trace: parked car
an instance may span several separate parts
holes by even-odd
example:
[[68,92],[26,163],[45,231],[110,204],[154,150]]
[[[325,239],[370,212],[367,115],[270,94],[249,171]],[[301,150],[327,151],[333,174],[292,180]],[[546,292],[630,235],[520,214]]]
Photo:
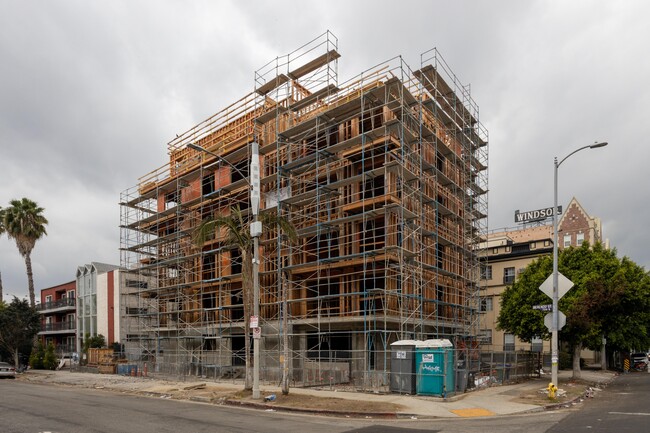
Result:
[[649,361],[647,353],[633,353],[630,355],[631,361],[631,368],[634,370],[647,370]]
[[15,378],[15,373],[16,375],[15,369],[13,366],[8,363],[4,362],[0,362],[0,378],[8,377],[11,378]]

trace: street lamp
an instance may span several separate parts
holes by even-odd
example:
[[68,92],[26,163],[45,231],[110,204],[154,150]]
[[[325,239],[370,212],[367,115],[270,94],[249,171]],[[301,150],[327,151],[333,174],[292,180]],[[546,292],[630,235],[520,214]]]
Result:
[[569,154],[558,162],[557,157],[554,158],[554,196],[553,219],[553,285],[552,308],[552,339],[551,343],[552,347],[552,357],[551,361],[552,373],[552,377],[551,382],[557,386],[558,384],[558,331],[559,325],[558,302],[559,298],[558,293],[558,220],[557,216],[558,202],[558,170],[561,164],[572,155],[584,149],[593,149],[606,146],[608,142],[600,142],[578,148]]
[[[249,171],[250,181],[247,181],[251,189],[250,193],[251,209],[254,219],[250,226],[250,234],[254,242],[254,253],[252,261],[253,267],[253,313],[259,324],[259,266],[260,262],[259,253],[259,238],[262,233],[262,224],[258,218],[260,198],[260,178],[259,155],[259,145],[254,140],[251,144],[252,152]],[[260,362],[259,332],[258,335],[254,335],[253,344],[253,399],[260,399],[260,394],[259,384]],[[204,148],[193,143],[189,143],[186,147],[215,156],[218,162],[224,162],[229,165],[242,175],[240,170],[232,164],[225,160],[220,156]]]

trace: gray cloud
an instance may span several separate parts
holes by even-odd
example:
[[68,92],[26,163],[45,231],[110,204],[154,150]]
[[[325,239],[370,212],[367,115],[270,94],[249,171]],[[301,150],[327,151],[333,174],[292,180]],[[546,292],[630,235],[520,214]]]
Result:
[[[436,46],[462,83],[471,85],[472,95],[481,108],[480,118],[490,132],[490,229],[513,225],[513,211],[534,209],[552,205],[552,160],[595,140],[608,140],[611,146],[574,156],[560,168],[560,201],[565,204],[575,195],[592,215],[602,217],[605,233],[615,248],[648,268],[650,236],[638,223],[650,220],[645,163],[650,159],[645,130],[645,108],[650,106],[650,60],[644,55],[650,32],[645,22],[650,6],[642,1],[617,2],[597,1],[390,2],[386,1],[276,2],[228,1],[221,2],[143,1],[84,2],[80,1],[7,1],[0,8],[0,206],[14,198],[31,197],[47,210],[49,236],[37,243],[33,258],[36,284],[39,289],[72,280],[77,265],[94,260],[119,264],[119,192],[136,184],[139,177],[166,163],[167,141],[253,90],[254,71],[277,56],[283,56],[329,29],[339,38],[339,74],[341,81],[398,54],[413,68],[419,67],[420,53]],[[0,238],[0,270],[6,292],[23,296],[27,292],[24,265],[13,244]]]

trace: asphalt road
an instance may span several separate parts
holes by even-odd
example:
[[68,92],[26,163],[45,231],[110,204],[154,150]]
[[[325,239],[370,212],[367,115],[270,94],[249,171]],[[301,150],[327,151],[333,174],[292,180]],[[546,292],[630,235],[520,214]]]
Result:
[[588,430],[592,432],[635,432],[648,431],[649,412],[647,403],[650,391],[650,374],[643,375],[639,373],[620,377],[609,387],[595,397],[569,410],[552,411],[518,416],[469,419],[387,420],[345,419],[262,411],[181,401],[142,397],[98,390],[35,384],[9,380],[0,380],[0,431],[10,433],[46,433],[109,432],[113,433],[218,432],[314,432],[341,433],[346,432],[371,433],[416,432],[465,433],[513,433],[578,432]]
[[0,384],[0,430],[4,433],[78,433],[109,432],[113,433],[218,432],[312,432],[341,433],[346,432],[371,433],[416,432],[497,433],[512,432],[541,433],[565,415],[557,413],[511,418],[499,417],[487,419],[384,420],[348,419],[293,414],[281,412],[264,412],[257,410],[128,395],[113,392],[72,387],[36,384],[19,381],[3,380]]
[[586,401],[583,410],[572,413],[559,424],[550,429],[548,433],[579,432],[614,432],[618,433],[633,432],[637,433],[650,431],[650,374],[642,372],[636,372],[619,376],[605,391],[597,393],[595,397]]

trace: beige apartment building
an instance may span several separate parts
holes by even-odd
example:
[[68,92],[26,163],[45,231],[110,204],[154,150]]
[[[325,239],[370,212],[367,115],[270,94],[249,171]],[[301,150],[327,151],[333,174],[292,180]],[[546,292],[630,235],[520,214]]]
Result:
[[[527,265],[539,257],[553,254],[553,234],[552,219],[537,222],[535,226],[530,225],[512,229],[504,229],[489,233],[481,253],[484,260],[481,270],[486,282],[482,289],[480,308],[482,319],[481,326],[482,348],[495,351],[510,351],[529,350],[550,352],[550,341],[537,340],[530,343],[522,342],[515,336],[496,329],[496,324],[500,309],[500,297],[504,290],[514,282]],[[589,215],[574,196],[561,216],[558,225],[558,240],[560,249],[572,246],[580,246],[584,242],[594,243],[603,241],[601,219]],[[584,357],[597,361],[599,355],[586,351]]]

